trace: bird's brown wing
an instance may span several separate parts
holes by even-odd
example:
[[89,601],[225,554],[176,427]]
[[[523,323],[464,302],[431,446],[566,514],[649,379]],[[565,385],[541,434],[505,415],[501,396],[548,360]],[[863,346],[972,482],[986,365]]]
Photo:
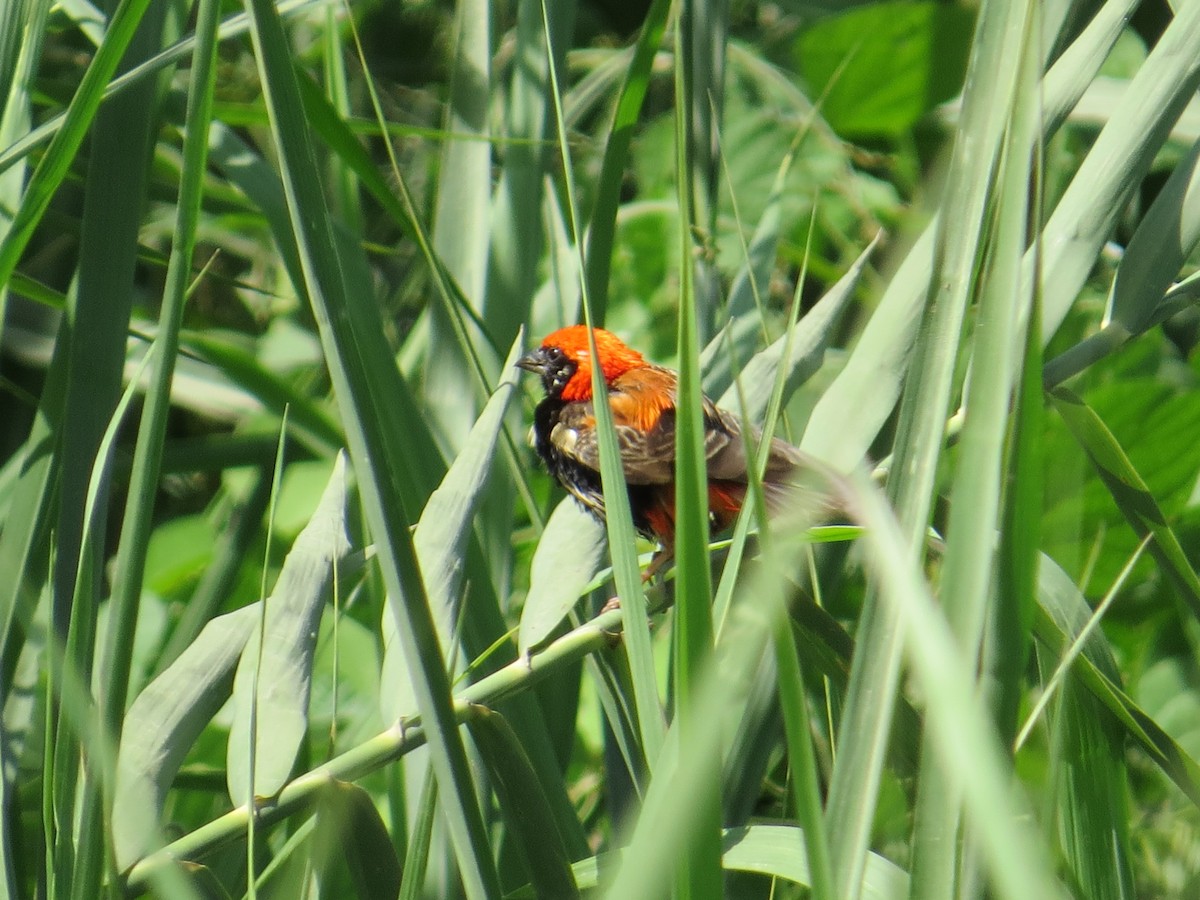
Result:
[[[617,378],[609,388],[609,397],[625,476],[628,483],[638,485],[671,484],[674,480],[677,383],[675,373],[652,365],[630,371]],[[746,481],[745,456],[736,419],[704,397],[703,406],[706,430],[706,450],[710,479]],[[589,403],[567,404],[549,438],[558,451],[581,464],[598,471],[600,462],[594,407]]]

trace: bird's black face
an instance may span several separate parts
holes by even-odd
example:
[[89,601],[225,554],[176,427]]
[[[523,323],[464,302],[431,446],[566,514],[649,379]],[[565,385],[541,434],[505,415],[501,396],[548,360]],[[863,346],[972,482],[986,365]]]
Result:
[[557,347],[547,347],[543,346],[536,349],[516,362],[516,366],[539,375],[542,380],[547,396],[557,398],[578,368],[578,363]]

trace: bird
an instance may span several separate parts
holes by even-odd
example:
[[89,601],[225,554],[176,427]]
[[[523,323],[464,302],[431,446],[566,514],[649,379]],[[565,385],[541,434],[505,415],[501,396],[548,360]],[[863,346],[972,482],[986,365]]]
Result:
[[[651,363],[611,332],[594,327],[597,360],[606,385],[635,529],[661,548],[650,569],[651,573],[673,555],[676,520],[675,487],[675,448],[678,376],[673,370]],[[600,473],[600,455],[592,385],[592,368],[587,325],[573,325],[551,332],[536,349],[516,361],[517,367],[540,376],[545,395],[535,409],[531,443],[552,476],[583,506],[603,522],[606,508]],[[745,501],[750,484],[742,420],[703,396],[702,407],[708,486],[709,527],[716,533],[734,523]],[[771,438],[762,482],[768,513],[780,512],[792,490],[791,480],[805,464],[806,455],[780,438]]]

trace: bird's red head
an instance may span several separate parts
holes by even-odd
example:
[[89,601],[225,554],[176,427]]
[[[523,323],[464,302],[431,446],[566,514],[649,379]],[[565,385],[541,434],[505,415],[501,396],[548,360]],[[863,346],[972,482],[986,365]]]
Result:
[[[573,325],[558,330],[546,336],[537,350],[521,359],[517,365],[541,375],[548,395],[556,397],[568,402],[585,401],[592,397],[591,378],[592,366],[586,325]],[[641,354],[626,345],[613,334],[603,329],[594,328],[598,359],[606,384],[610,384],[622,374],[647,364]]]

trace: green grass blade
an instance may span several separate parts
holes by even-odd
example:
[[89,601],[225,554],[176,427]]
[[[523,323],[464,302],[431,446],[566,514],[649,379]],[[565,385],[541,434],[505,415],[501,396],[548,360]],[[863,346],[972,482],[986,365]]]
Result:
[[494,712],[484,710],[470,720],[471,731],[491,775],[501,809],[526,858],[532,882],[539,896],[570,900],[579,896],[570,868],[570,858],[539,780],[517,734],[503,718]]
[[1039,296],[1033,296],[1024,339],[1025,346],[1007,442],[1008,478],[1003,497],[1003,512],[997,556],[995,597],[991,612],[991,622],[984,648],[984,666],[995,686],[993,703],[998,730],[1009,746],[1015,736],[1024,678],[1031,651],[1043,499],[1043,462],[1044,394],[1041,378],[1042,366],[1041,313]]
[[[996,182],[996,216],[972,340],[972,367],[963,402],[966,412],[952,486],[941,590],[948,599],[946,616],[967,659],[973,659],[979,650],[993,585],[995,535],[1000,511],[1004,438],[1008,423],[1014,361],[1021,358],[1021,324],[1028,320],[1031,298],[1028,288],[1022,289],[1021,268],[1026,242],[1025,225],[1030,215],[1027,186],[1031,181],[1037,125],[1036,91],[1039,21],[1028,6],[1013,111]],[[959,858],[959,799],[942,770],[928,733],[922,747],[913,850],[911,895],[915,898],[953,898]]]
[[[465,570],[463,564],[471,534],[472,520],[490,471],[503,418],[515,387],[517,371],[513,364],[520,350],[519,342],[511,350],[500,384],[461,445],[461,451],[422,511],[413,540],[443,653],[449,659],[454,655],[456,621],[462,613],[460,601]],[[412,708],[414,698],[407,679],[408,667],[393,617],[385,609],[382,627],[385,649],[383,686],[381,704],[385,720],[393,720]]]
[[1123,255],[1112,286],[1105,315],[1099,331],[1090,335],[1049,362],[1046,367],[1045,380],[1049,387],[1056,386],[1156,324],[1167,299],[1164,295],[1200,242],[1200,142],[1179,163],[1146,212]]
[[[788,365],[782,374],[783,382],[781,398],[784,403],[791,394],[820,368],[842,314],[848,307],[877,240],[876,237],[845,273],[790,330],[790,335],[784,335],[748,360],[739,377],[742,389],[731,383],[717,402],[719,407],[736,412],[748,422],[761,423],[774,389],[783,359],[784,349],[788,345]],[[724,336],[718,335],[710,346],[714,347]]]
[[[899,414],[894,472],[904,473],[889,484],[914,557],[921,552],[929,519],[947,412],[949,407],[961,327],[982,249],[980,238],[986,209],[993,198],[994,171],[1016,86],[1014,73],[1004,61],[1018,58],[1029,4],[986,2],[981,6],[964,93],[964,106],[933,253],[935,264],[925,321],[910,367]],[[873,593],[863,612],[840,733],[854,738],[841,741],[831,781],[827,813],[830,830],[830,847],[840,892],[847,894],[860,880],[891,721],[903,643],[895,606],[881,604]],[[818,418],[816,410],[807,433],[811,434]]]
[[329,219],[287,44],[276,10],[265,0],[251,0],[249,7],[259,65],[305,277],[304,284],[317,319],[368,521],[374,536],[384,578],[400,628],[423,721],[430,740],[432,762],[445,803],[444,810],[468,897],[495,897],[500,891],[463,746],[452,717],[448,682],[407,524],[419,507],[419,486],[397,438],[419,420],[414,416],[407,427],[398,422],[394,399],[405,391],[384,339],[378,313],[367,292],[353,291]]
[[[696,766],[708,766],[711,776],[700,783],[697,792],[679,796],[677,814],[693,818],[690,837],[677,861],[675,894],[688,900],[720,896],[719,845],[720,826],[719,757],[713,754],[698,755],[703,744],[696,742],[696,733],[713,728],[713,722],[700,719],[697,698],[702,673],[712,657],[714,641],[707,482],[707,439],[699,358],[701,326],[694,281],[695,253],[692,237],[694,209],[691,200],[694,183],[703,183],[705,154],[689,144],[699,135],[709,136],[696,120],[696,105],[705,99],[691,92],[709,85],[690,81],[685,73],[687,54],[675,53],[675,118],[676,186],[680,215],[678,261],[680,288],[677,336],[679,375],[676,401],[675,468],[675,505],[676,607],[673,647],[674,726],[678,731],[682,767],[689,766],[688,754],[697,753]],[[676,48],[689,40],[682,30],[698,11],[695,4],[685,2],[676,35]],[[704,121],[716,132],[708,116]]]
[[1192,51],[1200,42],[1200,7],[1188,4],[1178,11],[1129,85],[1044,228],[1045,265],[1041,290],[1044,298],[1043,340],[1049,341],[1068,312],[1095,261],[1096,255],[1110,234],[1125,204],[1145,175],[1179,115],[1200,84],[1200,56]]
[[30,179],[19,207],[13,217],[10,228],[0,245],[0,284],[7,284],[26,246],[47,208],[54,193],[64,178],[96,115],[104,90],[133,39],[144,14],[150,6],[150,0],[122,0],[111,18],[102,43],[95,54],[71,100],[62,127],[58,130]]
[[1055,897],[1060,894],[1047,857],[1022,820],[1025,814],[1014,793],[1004,755],[976,697],[974,667],[957,646],[949,628],[911,556],[909,539],[877,490],[863,476],[853,476],[847,500],[865,529],[863,538],[869,564],[877,581],[883,602],[895,607],[897,627],[902,631],[906,655],[927,702],[926,721],[945,772],[962,796],[971,824],[985,858],[991,883],[999,896],[1011,900]]
[[[812,883],[810,868],[804,853],[804,836],[799,828],[784,824],[762,823],[748,826],[724,829],[722,864],[726,870],[748,872],[784,880],[803,887],[810,887]],[[908,878],[905,872],[883,856],[872,853],[867,862],[862,885],[862,897],[866,900],[899,900],[907,895]],[[623,851],[616,851],[576,862],[571,868],[580,889],[591,889],[601,883],[610,870],[619,864]],[[510,893],[506,900],[536,900],[537,895],[529,885]]]
[[596,187],[596,200],[591,213],[587,235],[586,274],[589,295],[598,324],[603,324],[608,303],[608,287],[615,237],[617,213],[621,197],[621,184],[624,177],[635,128],[650,84],[652,63],[662,41],[671,4],[669,0],[654,0],[647,11],[621,87]]
[[101,667],[104,679],[102,703],[110,723],[119,723],[125,711],[128,688],[128,670],[141,595],[156,489],[160,475],[162,448],[171,404],[170,394],[185,303],[189,286],[207,163],[207,137],[211,119],[216,65],[216,32],[220,3],[206,0],[199,6],[197,28],[198,42],[189,87],[183,175],[179,191],[174,236],[156,337],[157,352],[152,366],[136,442],[128,496],[116,560],[107,636]]
[[[592,362],[592,390],[601,458],[601,477],[606,509],[606,522],[617,594],[620,599],[625,638],[629,656],[638,726],[646,759],[652,768],[659,754],[665,732],[651,646],[645,595],[637,564],[633,526],[618,443],[601,368]],[[578,213],[558,77],[553,52],[547,50],[559,147],[563,157],[569,229],[577,253],[582,305],[586,325],[592,327],[593,321],[586,281]],[[548,41],[551,31],[550,18],[546,0],[542,0],[543,23]],[[593,361],[597,359],[594,335],[589,331],[589,352]]]
[[[788,620],[780,625],[775,634],[775,653],[778,664],[780,701],[783,711],[791,779],[798,819],[803,828],[804,843],[811,876],[812,895],[815,900],[832,900],[835,896],[835,880],[831,866],[820,791],[820,774],[812,744],[812,736],[805,685],[791,624]],[[864,881],[868,875],[864,869]]]
[[[453,135],[442,142],[432,233],[432,248],[450,278],[458,285],[468,306],[478,315],[484,309],[491,207],[491,145],[486,139],[490,131],[491,59],[490,15],[487,0],[458,0],[452,37],[451,72],[444,128]],[[475,418],[477,407],[464,400],[474,395],[469,360],[464,361],[450,310],[437,302],[428,308],[430,319],[424,383],[430,411],[445,444],[454,452],[461,448]]]
[[401,886],[401,866],[389,837],[387,827],[380,815],[370,794],[360,787],[342,782],[332,782],[326,785],[316,813],[316,827],[312,836],[313,847],[308,860],[322,896],[350,896],[378,898],[395,898]]
[[[545,207],[555,203],[554,191],[547,191],[546,173],[553,171],[548,154],[553,141],[555,113],[550,61],[557,67],[565,66],[567,44],[577,14],[575,2],[557,2],[544,9],[537,3],[516,5],[514,57],[505,108],[504,136],[508,141],[494,194],[487,290],[488,302],[486,313],[488,330],[499,340],[511,340],[521,323],[549,325],[528,317],[538,284],[538,266],[549,239],[546,232],[564,217],[546,213]],[[576,321],[572,313],[565,322],[556,320],[550,328]]]
[[[942,227],[938,214],[914,242],[891,279],[875,313],[863,331],[845,367],[818,401],[801,444],[803,449],[845,471],[857,463],[867,451],[892,412],[901,389],[933,267],[935,231]],[[1123,26],[1130,0],[1112,0],[1047,73],[1043,86],[1044,131],[1051,134],[1062,123],[1053,111],[1073,108],[1098,69]]]

